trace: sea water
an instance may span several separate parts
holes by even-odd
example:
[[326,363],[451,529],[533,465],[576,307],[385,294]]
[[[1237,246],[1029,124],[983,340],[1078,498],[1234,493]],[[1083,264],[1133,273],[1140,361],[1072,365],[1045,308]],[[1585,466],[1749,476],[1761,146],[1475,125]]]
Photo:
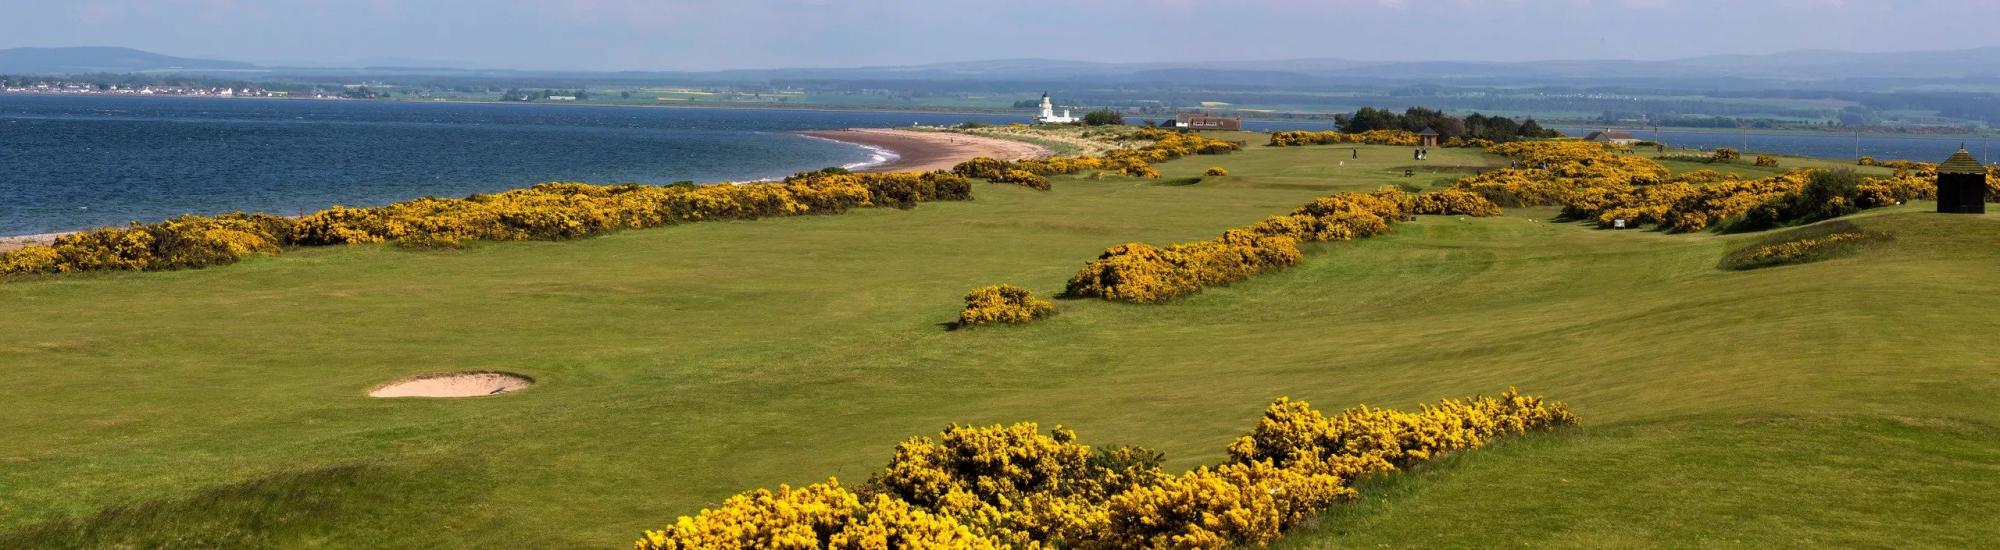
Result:
[[[0,236],[54,232],[169,218],[185,213],[212,214],[241,211],[294,215],[335,205],[370,206],[425,196],[454,196],[506,190],[549,181],[651,184],[761,180],[832,166],[863,167],[893,160],[894,151],[796,135],[797,131],[865,127],[1026,122],[1026,115],[996,115],[780,109],[673,108],[582,105],[85,96],[0,95]],[[1857,145],[1851,136],[1749,134],[1639,131],[1635,137],[1658,138],[1678,147],[1748,146],[1748,151],[1847,158]],[[1959,145],[1956,140],[1862,137],[1860,152],[1882,159],[1941,160]],[[1248,130],[1331,129],[1324,121],[1244,121]]]
[[0,236],[53,232],[164,219],[186,213],[211,214],[241,211],[294,215],[335,205],[368,206],[425,196],[458,196],[517,188],[550,181],[654,184],[759,180],[832,166],[862,167],[891,160],[894,152],[793,134],[802,130],[1022,121],[1011,116],[888,112],[620,107],[571,105],[0,95]]

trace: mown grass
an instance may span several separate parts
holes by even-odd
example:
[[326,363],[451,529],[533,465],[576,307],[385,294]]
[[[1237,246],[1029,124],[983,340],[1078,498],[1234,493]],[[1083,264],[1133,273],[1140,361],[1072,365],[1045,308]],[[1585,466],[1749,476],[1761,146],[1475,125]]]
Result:
[[[1927,215],[1922,204],[1869,213],[1850,221],[1898,239],[1848,258],[1746,273],[1713,269],[1723,252],[1763,237],[1601,231],[1545,222],[1555,211],[1533,208],[1486,220],[1428,216],[1375,240],[1312,245],[1302,266],[1161,307],[1063,300],[1060,315],[1025,327],[945,332],[968,288],[1006,281],[1049,295],[1107,244],[1203,239],[1334,191],[1407,183],[1407,149],[1365,147],[1358,161],[1343,147],[1253,148],[1163,165],[1166,179],[1195,177],[1214,164],[1233,174],[1178,187],[1126,179],[1059,178],[1050,193],[1003,185],[978,188],[978,200],[825,217],[694,224],[565,243],[488,243],[457,252],[370,246],[307,251],[200,271],[70,277],[0,283],[0,434],[0,546],[619,547],[638,533],[748,488],[866,477],[901,439],[956,423],[1035,421],[1074,427],[1087,442],[1153,444],[1179,469],[1216,461],[1273,396],[1290,395],[1329,409],[1364,404],[1399,406],[1514,386],[1571,402],[1587,427],[1461,455],[1420,472],[1372,483],[1362,500],[1289,539],[1296,546],[1950,546],[1995,538],[1996,428],[2000,367],[1982,330],[1999,304],[2000,217]],[[518,394],[466,400],[367,399],[367,387],[409,374],[459,369],[521,371],[539,384]],[[1427,166],[1485,166],[1494,162],[1471,151],[1436,149]]]

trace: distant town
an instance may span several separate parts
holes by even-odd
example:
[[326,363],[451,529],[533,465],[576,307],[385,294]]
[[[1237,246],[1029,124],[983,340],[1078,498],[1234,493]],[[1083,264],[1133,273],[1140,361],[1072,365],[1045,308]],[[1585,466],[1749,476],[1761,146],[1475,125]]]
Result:
[[[290,97],[291,91],[273,91],[258,87],[170,86],[126,86],[70,82],[36,82],[27,84],[0,86],[0,92],[9,93],[81,95],[189,96],[202,97],[256,97],[261,98]],[[339,95],[315,94],[320,98],[339,98]]]

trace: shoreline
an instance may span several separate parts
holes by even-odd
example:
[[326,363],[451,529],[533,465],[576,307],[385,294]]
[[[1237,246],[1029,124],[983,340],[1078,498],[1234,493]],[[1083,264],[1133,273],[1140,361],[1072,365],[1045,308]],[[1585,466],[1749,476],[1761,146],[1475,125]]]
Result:
[[[1015,160],[1049,155],[1047,148],[1026,142],[942,132],[930,132],[880,128],[852,128],[848,129],[795,132],[799,136],[859,146],[871,154],[868,160],[847,164],[842,167],[859,172],[921,171],[947,170],[959,163],[979,156]],[[0,253],[15,250],[28,246],[51,244],[58,237],[83,230],[0,236]],[[755,183],[754,179],[739,183]]]
[[1052,152],[1045,147],[1028,142],[954,133],[874,128],[855,128],[843,130],[811,131],[797,132],[802,136],[856,145],[875,153],[871,161],[845,166],[852,171],[869,172],[921,171],[947,170],[964,161],[977,157],[987,157],[1010,161],[1045,156]]
[[75,233],[76,231],[64,232],[5,236],[0,236],[0,252],[6,252],[32,245],[44,245],[51,244],[59,237]]
[[[105,97],[139,99],[248,100],[350,102],[370,102],[412,104],[459,104],[579,107],[618,107],[687,109],[810,111],[815,112],[857,112],[997,116],[1026,118],[1030,115],[1018,109],[995,108],[987,109],[957,109],[930,107],[901,109],[886,105],[799,104],[727,103],[704,104],[673,103],[535,102],[502,101],[479,99],[367,99],[288,97],[226,97],[166,95],[146,96],[115,94],[85,94],[38,92],[0,92],[0,96],[63,97]],[[1881,131],[1860,132],[1861,138],[1952,139],[2000,139],[2000,132],[1953,134],[1916,134]],[[1331,116],[1339,113],[1298,113],[1293,117],[1262,117],[1241,112],[1243,120],[1270,123],[1298,122],[1323,124],[1332,123]],[[1855,133],[1812,129],[1763,129],[1750,131],[1751,135],[1817,135],[1853,137]],[[1661,131],[1707,133],[1741,133],[1738,129],[1662,126]],[[1604,125],[1558,119],[1544,121],[1544,128],[1569,127],[1602,129]],[[1638,130],[1627,126],[1610,125],[1611,129]]]

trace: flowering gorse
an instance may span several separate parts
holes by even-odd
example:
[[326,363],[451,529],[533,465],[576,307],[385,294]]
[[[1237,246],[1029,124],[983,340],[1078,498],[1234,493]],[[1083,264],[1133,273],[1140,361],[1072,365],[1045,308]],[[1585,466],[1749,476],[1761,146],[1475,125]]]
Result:
[[1498,437],[1571,425],[1577,421],[1564,405],[1509,390],[1499,396],[1449,400],[1411,412],[1362,407],[1327,416],[1298,401],[1278,398],[1252,432],[1229,446],[1230,461],[1174,476],[1160,470],[1161,454],[1138,447],[1092,447],[1079,443],[1075,434],[1059,427],[1045,434],[1033,423],[985,427],[951,426],[937,437],[915,437],[898,446],[890,463],[858,491],[849,491],[834,481],[805,487],[743,493],[658,531],[646,531],[634,546],[639,550],[704,548],[950,548],[1215,549],[1269,544],[1289,529],[1318,517],[1327,508],[1358,497],[1352,483],[1361,477],[1384,474],[1455,451],[1479,447]]
[[1055,309],[1054,304],[1048,301],[1035,298],[1029,290],[1005,284],[976,288],[965,296],[966,306],[960,313],[959,319],[953,328],[965,328],[996,323],[1021,324],[1053,314]]
[[1194,134],[1151,129],[1143,129],[1124,135],[1120,138],[1152,142],[1136,149],[1120,149],[1108,151],[1099,156],[1082,155],[1066,157],[1060,156],[1014,161],[1005,161],[984,157],[975,158],[956,165],[952,172],[969,178],[984,179],[998,183],[1015,183],[1041,190],[1051,189],[1046,176],[1061,174],[1074,174],[1089,170],[1105,170],[1128,176],[1144,178],[1157,178],[1161,175],[1151,164],[1193,155],[1225,154],[1241,149],[1239,143],[1214,139]]
[[779,182],[698,186],[595,185],[576,183],[545,183],[528,188],[456,199],[424,198],[371,208],[334,207],[295,219],[262,214],[232,214],[210,217],[189,215],[155,224],[93,230],[59,237],[53,245],[27,247],[0,255],[0,275],[110,270],[170,270],[228,264],[255,253],[274,254],[289,246],[315,246],[393,242],[421,246],[456,246],[472,240],[566,240],[613,231],[699,221],[840,213],[850,208],[880,205],[906,209],[924,201],[970,199],[970,182],[949,172],[853,174],[809,172]]
[[1159,303],[1199,292],[1206,287],[1225,285],[1298,263],[1302,258],[1298,242],[1349,240],[1387,233],[1392,223],[1419,214],[1483,216],[1499,215],[1501,208],[1477,194],[1461,191],[1408,194],[1390,187],[1371,193],[1344,193],[1318,198],[1286,215],[1272,217],[1245,228],[1227,230],[1216,239],[1156,247],[1142,243],[1126,243],[1109,248],[1070,279],[1063,294],[1072,297],[1095,297],[1124,302]]

